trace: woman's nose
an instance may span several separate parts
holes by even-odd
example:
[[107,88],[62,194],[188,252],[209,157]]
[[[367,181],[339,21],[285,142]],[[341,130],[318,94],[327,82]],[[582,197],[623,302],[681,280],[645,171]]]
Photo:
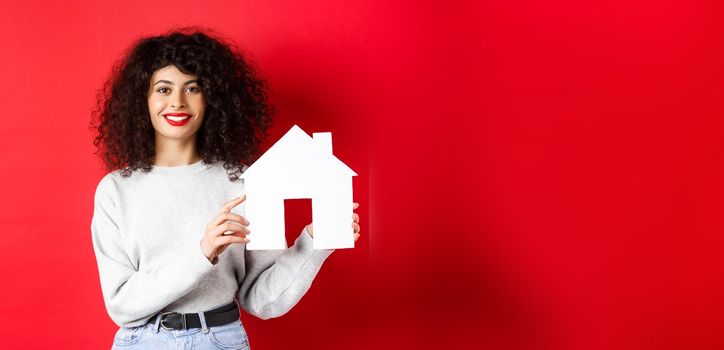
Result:
[[174,93],[173,97],[172,95],[172,100],[171,107],[176,109],[181,108],[185,106],[184,94],[182,93]]

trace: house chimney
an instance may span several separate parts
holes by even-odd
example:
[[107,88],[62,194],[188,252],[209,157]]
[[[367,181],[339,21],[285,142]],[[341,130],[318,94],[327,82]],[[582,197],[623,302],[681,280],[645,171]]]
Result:
[[316,147],[321,150],[322,154],[327,154],[332,155],[332,147],[331,132],[322,132],[320,133],[313,133],[313,142]]

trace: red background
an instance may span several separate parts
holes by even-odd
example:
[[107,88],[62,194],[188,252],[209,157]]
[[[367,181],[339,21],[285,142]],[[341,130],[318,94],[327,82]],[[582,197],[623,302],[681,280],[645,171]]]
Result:
[[[161,33],[176,25],[207,25],[246,46],[268,79],[278,114],[272,140],[296,123],[307,131],[333,131],[335,153],[360,174],[354,181],[363,232],[356,249],[336,251],[325,264],[306,297],[285,317],[264,321],[242,314],[253,348],[380,349],[405,348],[502,349],[724,349],[724,257],[721,253],[724,233],[724,122],[721,117],[724,48],[721,5],[714,1],[499,1],[473,2],[416,1],[176,2],[0,2],[0,134],[0,231],[0,332],[4,348],[109,348],[115,329],[103,305],[89,230],[95,186],[104,173],[94,152],[88,124],[95,95],[115,60],[137,36]],[[298,214],[288,221],[302,227],[305,203],[287,203]]]

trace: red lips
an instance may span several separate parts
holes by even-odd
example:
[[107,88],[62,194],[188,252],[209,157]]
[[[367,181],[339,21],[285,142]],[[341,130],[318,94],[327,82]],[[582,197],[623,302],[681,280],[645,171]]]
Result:
[[[182,126],[189,122],[191,119],[191,115],[187,113],[167,113],[163,115],[165,120],[170,124],[173,126]],[[174,118],[175,120],[170,119],[167,117],[187,117],[184,119]]]

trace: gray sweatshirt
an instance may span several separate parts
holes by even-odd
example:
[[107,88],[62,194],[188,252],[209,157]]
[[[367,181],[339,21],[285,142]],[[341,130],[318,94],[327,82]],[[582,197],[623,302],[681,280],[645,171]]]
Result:
[[[186,313],[209,310],[237,299],[242,308],[251,314],[263,319],[281,316],[290,310],[307,291],[324,261],[334,251],[325,249],[314,250],[312,239],[304,229],[291,248],[283,250],[269,250],[247,251],[244,244],[231,244],[213,265],[202,252],[200,244],[206,225],[216,217],[225,203],[244,193],[243,180],[230,181],[221,163],[208,164],[201,161],[190,165],[171,167],[154,166],[151,172],[134,171],[130,177],[123,178],[118,170],[109,173],[100,180],[95,193],[94,210],[91,225],[92,240],[99,271],[100,283],[106,308],[111,319],[120,327],[132,327],[144,324],[151,317],[162,310]],[[244,202],[231,211],[243,215]],[[251,232],[248,237],[251,241],[264,232]]]

